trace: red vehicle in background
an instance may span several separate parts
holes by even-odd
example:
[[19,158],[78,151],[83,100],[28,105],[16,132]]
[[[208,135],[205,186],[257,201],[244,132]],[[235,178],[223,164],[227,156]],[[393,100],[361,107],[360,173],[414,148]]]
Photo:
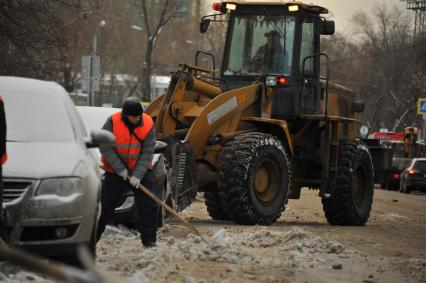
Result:
[[404,140],[404,136],[402,132],[374,132],[371,136],[372,139],[374,139],[386,141],[402,141]]

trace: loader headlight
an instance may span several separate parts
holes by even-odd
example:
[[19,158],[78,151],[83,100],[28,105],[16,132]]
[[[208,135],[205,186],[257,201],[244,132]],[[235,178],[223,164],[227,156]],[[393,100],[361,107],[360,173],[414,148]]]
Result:
[[237,6],[235,4],[231,4],[230,3],[226,4],[226,9],[229,10],[236,10]]
[[63,197],[69,196],[76,193],[83,193],[83,181],[79,178],[50,178],[48,179],[43,179],[40,183],[36,195],[55,195]]
[[289,5],[288,7],[288,11],[291,12],[297,12],[299,10],[299,6],[297,5]]

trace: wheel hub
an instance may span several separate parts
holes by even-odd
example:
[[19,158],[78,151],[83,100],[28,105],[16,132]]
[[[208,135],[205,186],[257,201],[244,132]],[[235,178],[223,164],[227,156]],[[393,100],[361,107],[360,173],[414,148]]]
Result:
[[280,174],[278,166],[276,162],[270,158],[266,158],[257,165],[256,170],[254,181],[254,189],[257,197],[260,201],[264,202],[268,202],[274,199],[274,198],[278,192],[280,185]]
[[259,168],[256,173],[255,180],[255,187],[256,191],[260,193],[264,193],[267,189],[268,183],[268,173],[267,173],[265,168]]

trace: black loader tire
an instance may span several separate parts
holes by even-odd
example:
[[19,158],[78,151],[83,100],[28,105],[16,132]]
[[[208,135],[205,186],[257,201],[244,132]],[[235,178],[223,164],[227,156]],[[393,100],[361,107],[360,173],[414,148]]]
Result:
[[335,191],[331,198],[322,198],[323,209],[328,222],[332,225],[339,225],[358,226],[365,225],[368,220],[372,208],[374,189],[374,175],[372,159],[368,149],[365,144],[358,140],[342,140],[339,146],[338,168]]
[[224,151],[219,168],[219,176],[218,187],[220,191],[219,195],[224,212],[230,219],[239,224],[248,225],[270,225],[276,222],[284,209],[284,205],[287,199],[292,176],[290,164],[286,150],[279,139],[271,135],[257,132],[238,135],[231,142],[225,143]]
[[217,220],[229,220],[222,207],[221,201],[218,193],[214,192],[207,192],[205,193],[204,194],[205,200],[205,204],[207,208],[207,210],[212,219]]

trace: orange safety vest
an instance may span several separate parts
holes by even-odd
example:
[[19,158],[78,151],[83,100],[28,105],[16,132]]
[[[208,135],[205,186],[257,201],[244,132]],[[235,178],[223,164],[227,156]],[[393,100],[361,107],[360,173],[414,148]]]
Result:
[[[116,142],[114,147],[117,154],[131,172],[135,169],[139,155],[142,150],[142,145],[134,135],[130,134],[129,130],[121,118],[121,111],[120,111],[112,115],[113,133],[116,139]],[[151,130],[153,126],[153,119],[148,115],[142,112],[143,125],[138,127],[134,129],[134,134],[137,135],[140,140],[143,141]],[[106,172],[114,172],[113,168],[109,165],[106,159],[102,156],[101,158],[104,165],[103,167]],[[152,164],[148,164],[148,168],[149,166]]]
[[[7,158],[7,152],[5,151],[2,155],[0,159],[0,165],[2,165],[6,162]],[[4,104],[3,103],[3,99],[1,95],[0,97],[0,103]],[[4,126],[6,126],[5,124]]]

